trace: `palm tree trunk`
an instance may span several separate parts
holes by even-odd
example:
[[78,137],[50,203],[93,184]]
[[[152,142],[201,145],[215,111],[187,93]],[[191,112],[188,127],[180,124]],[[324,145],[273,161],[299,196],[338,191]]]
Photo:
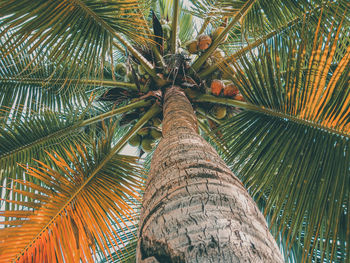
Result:
[[211,262],[283,262],[278,246],[269,231],[265,219],[241,183],[233,174],[216,152],[198,133],[197,122],[191,105],[180,87],[173,86],[166,91],[164,103],[163,138],[154,154],[144,196],[139,232],[139,238],[137,252],[137,262],[196,262],[200,263]]

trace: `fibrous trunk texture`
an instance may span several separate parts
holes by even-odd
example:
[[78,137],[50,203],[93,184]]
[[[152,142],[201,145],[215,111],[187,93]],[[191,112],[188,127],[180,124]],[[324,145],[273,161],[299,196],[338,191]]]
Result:
[[163,138],[156,149],[153,157],[145,191],[139,228],[139,238],[137,252],[137,262],[196,262],[200,263],[213,262],[283,262],[281,255],[275,241],[269,231],[265,219],[241,183],[233,174],[216,152],[197,132],[197,122],[191,105],[180,87],[173,86],[166,91],[164,102]]

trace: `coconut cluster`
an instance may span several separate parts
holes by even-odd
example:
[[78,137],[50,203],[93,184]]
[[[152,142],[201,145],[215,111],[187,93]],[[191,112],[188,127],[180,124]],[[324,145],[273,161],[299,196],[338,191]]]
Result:
[[[198,35],[196,39],[192,40],[187,43],[186,48],[190,54],[196,54],[200,52],[202,52],[208,49],[214,40],[216,40],[221,33],[225,30],[225,27],[221,26],[213,30],[210,35],[204,34],[202,34]],[[226,35],[222,41],[224,41],[227,39],[227,35]]]
[[241,101],[245,101],[242,95],[239,91],[238,87],[233,84],[233,82],[229,81],[224,81],[217,79],[213,79],[210,86],[211,93],[216,96],[221,96],[233,98],[233,99]]
[[162,137],[161,126],[161,121],[159,117],[154,117],[156,118],[153,118],[142,128],[132,137],[129,140],[129,144],[132,146],[141,148],[144,152],[150,152],[153,148],[155,144],[155,142],[161,138]]
[[[115,75],[121,80],[125,82],[131,83],[135,83],[135,76],[136,76],[140,84],[145,84],[150,77],[148,73],[145,70],[142,65],[134,63],[133,62],[130,66],[126,63],[117,63],[115,67]],[[133,72],[133,69],[135,74],[134,76]],[[132,69],[131,67],[132,64]]]
[[[208,76],[204,79],[192,74],[188,69],[189,68],[190,54],[200,54],[206,51],[212,44],[225,30],[225,26],[219,26],[209,34],[201,34],[191,41],[186,44],[186,50],[178,49],[178,54],[169,54],[168,44],[171,37],[171,24],[162,18],[158,23],[161,28],[161,33],[164,38],[154,37],[158,44],[159,53],[163,56],[165,66],[159,68],[153,52],[150,48],[135,45],[134,48],[138,50],[150,63],[154,65],[157,72],[157,78],[152,78],[146,71],[140,62],[132,55],[128,58],[127,63],[119,63],[115,65],[113,72],[118,80],[137,84],[138,90],[124,90],[121,88],[113,88],[118,96],[123,95],[127,96],[131,99],[138,97],[145,98],[151,96],[171,83],[182,86],[187,96],[190,100],[194,100],[204,93],[210,93],[216,96],[227,97],[237,100],[244,101],[243,97],[234,83],[223,76],[223,73],[218,70]],[[156,141],[160,139],[162,135],[161,128],[161,117],[158,116],[152,119],[132,137],[129,140],[129,144],[135,147],[139,147],[143,152],[151,152]],[[208,120],[222,120],[236,114],[239,109],[213,104],[203,104],[196,102],[195,107],[198,108],[197,114],[200,119],[202,117]],[[210,66],[214,63],[224,60],[225,54],[220,48],[216,48],[204,64],[203,68]],[[133,113],[126,114],[121,121],[121,124],[128,124],[139,119],[143,112],[136,109]],[[226,36],[219,41],[222,42],[226,40]],[[182,43],[175,43],[179,48]],[[107,95],[111,94],[111,89]]]

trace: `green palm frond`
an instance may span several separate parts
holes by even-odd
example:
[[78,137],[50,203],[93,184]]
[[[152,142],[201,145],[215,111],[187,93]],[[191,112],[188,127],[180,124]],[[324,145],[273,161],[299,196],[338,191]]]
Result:
[[[201,57],[196,60],[192,66],[192,69],[197,73],[203,64],[221,43],[230,31],[231,43],[237,41],[237,39],[241,42],[258,38],[264,35],[268,36],[270,34],[288,25],[294,21],[298,21],[303,15],[311,13],[320,9],[324,9],[330,19],[331,20],[325,20],[324,24],[327,29],[333,20],[338,21],[344,19],[343,13],[349,8],[347,1],[337,1],[334,3],[331,1],[327,1],[321,5],[321,1],[315,1],[312,6],[308,1],[282,1],[278,0],[274,1],[251,0],[249,1],[238,1],[234,9],[234,13],[227,16],[229,19],[226,27],[225,28]],[[245,22],[246,20],[253,24],[253,26],[247,26]],[[349,25],[350,20],[347,16],[345,19],[347,25]],[[311,21],[314,26],[317,19],[311,20]],[[219,0],[214,6],[218,5],[218,9],[220,9]],[[211,19],[207,18],[204,23],[205,24]],[[244,39],[240,36],[239,31],[244,37]],[[218,26],[218,21],[213,24]]]
[[[104,253],[98,253],[99,258],[95,262],[104,263],[111,262],[115,263],[119,262],[128,263],[136,262],[136,257],[137,235],[137,225],[132,225],[128,227],[119,228],[121,227],[117,226],[116,225],[116,229],[120,238],[124,241],[125,245],[116,251],[111,254],[111,257],[107,257],[102,254]],[[122,222],[119,222],[119,225],[122,225]],[[137,218],[136,214],[134,218]],[[136,199],[135,202],[137,203]]]
[[[239,23],[242,28],[242,32],[252,37],[260,36],[287,24],[296,18],[316,8],[317,9],[324,8],[330,16],[336,16],[339,21],[341,18],[338,12],[339,10],[346,10],[348,7],[348,2],[343,0],[339,1],[297,1],[289,0],[285,1],[279,0],[268,1],[264,0],[257,0],[252,4],[250,9],[242,18]],[[221,24],[225,17],[233,17],[237,15],[248,1],[216,0],[191,0],[192,4],[190,10],[191,14],[202,20],[207,21],[208,25],[212,24],[215,25]]]
[[[350,144],[349,139],[300,124],[255,112],[244,112],[222,128],[230,153],[227,160],[241,177],[254,197],[267,199],[264,209],[266,214],[273,210],[271,222],[278,225],[277,234],[281,231],[285,232],[287,244],[292,245],[295,241],[304,247],[304,253],[313,255],[322,246],[333,252],[335,248],[342,248],[343,261],[348,255],[346,249],[346,242],[350,236],[345,234],[349,224],[341,217],[347,217],[350,178],[349,169],[350,154],[349,150]],[[333,257],[335,260],[334,254],[330,253],[325,255],[328,260]]]
[[0,109],[3,113],[1,118],[5,121],[2,123],[12,122],[18,119],[35,114],[39,114],[47,110],[55,111],[55,110],[64,112],[70,110],[66,105],[80,107],[88,102],[88,97],[84,94],[79,92],[73,93],[59,93],[54,90],[60,89],[59,85],[50,85],[50,88],[40,83],[27,83],[24,81],[16,82],[18,81],[7,81],[9,82],[0,81]]
[[0,21],[0,27],[2,30],[0,34],[0,38],[4,38],[7,33],[11,31],[11,35],[6,40],[1,49],[4,55],[13,54],[18,47],[23,51],[27,51],[30,53],[34,51],[42,57],[46,57],[52,61],[57,65],[63,65],[64,68],[70,68],[72,74],[86,73],[99,74],[101,67],[112,49],[112,39],[116,32],[123,33],[128,36],[140,39],[145,37],[139,34],[146,27],[146,23],[144,19],[140,18],[138,10],[139,6],[137,1],[106,1],[102,2],[94,0],[80,0],[59,2],[55,1],[19,1],[14,0],[0,2],[1,13],[3,17]]
[[[45,62],[40,61],[35,52],[30,54],[27,52],[21,52],[20,48],[15,48],[15,54],[10,53],[0,59],[0,109],[9,114],[4,114],[4,118],[8,118],[12,120],[35,113],[37,114],[48,109],[54,111],[67,111],[67,104],[71,107],[75,105],[78,107],[87,104],[89,95],[87,91],[88,85],[81,85],[77,88],[78,82],[67,79],[67,70],[60,70],[44,56]],[[0,45],[3,44],[1,40],[0,38]]]
[[40,160],[47,160],[47,155],[43,149],[54,149],[59,153],[73,142],[82,143],[87,141],[87,135],[83,132],[72,129],[83,115],[77,111],[73,111],[65,114],[60,114],[50,111],[46,111],[39,115],[34,116],[28,120],[17,120],[12,126],[8,126],[4,129],[0,131],[0,161],[1,171],[0,173],[1,183],[8,178],[23,178],[23,170],[17,163],[28,164],[33,164],[32,158]]
[[[48,154],[58,169],[52,168],[46,164],[38,161],[38,168],[30,167],[26,168],[28,174],[40,180],[41,184],[36,184],[23,180],[13,180],[13,185],[20,184],[26,188],[20,193],[35,200],[25,202],[6,200],[18,205],[18,209],[11,211],[2,211],[1,215],[8,218],[0,223],[11,227],[2,228],[0,232],[2,257],[0,261],[5,262],[16,259],[23,263],[31,258],[35,261],[50,261],[54,258],[64,261],[75,262],[79,259],[93,261],[97,249],[107,257],[112,255],[116,248],[125,245],[121,236],[116,227],[120,230],[125,228],[124,235],[134,232],[130,227],[135,219],[133,213],[133,199],[139,199],[139,191],[142,187],[143,182],[141,169],[136,163],[135,158],[113,154],[115,150],[111,145],[112,136],[107,134],[101,141],[91,148],[84,146],[76,145],[65,151],[65,158],[56,153]],[[17,191],[13,186],[11,191]],[[31,194],[34,189],[37,194]],[[109,130],[113,130],[113,124]]]
[[[184,43],[192,39],[193,37],[194,32],[193,23],[194,23],[193,18],[191,14],[185,12],[181,12],[180,14],[179,23],[180,30],[179,31],[179,38],[183,44]],[[182,4],[183,6],[183,1]]]
[[73,143],[83,143],[91,140],[90,135],[84,127],[88,126],[89,131],[97,128],[90,126],[103,120],[133,109],[150,105],[150,102],[140,101],[123,106],[111,110],[110,107],[92,107],[82,108],[65,112],[59,114],[51,111],[46,111],[39,115],[35,115],[30,118],[19,120],[2,130],[0,130],[0,164],[1,168],[0,177],[2,182],[7,178],[22,178],[23,169],[16,164],[19,163],[27,165],[31,165],[34,163],[33,158],[44,161],[48,158],[45,150],[53,150],[62,155],[67,148]]
[[[320,30],[323,19],[322,15],[318,22],[319,26],[314,32],[305,21],[300,40],[291,39],[289,45],[281,44],[276,37],[273,43],[260,48],[257,57],[253,53],[235,62],[235,72],[232,72],[235,83],[251,106],[251,111],[245,111],[234,117],[220,128],[230,152],[227,160],[241,177],[255,198],[267,200],[263,207],[265,214],[271,215],[271,223],[277,225],[276,235],[283,233],[287,249],[297,244],[303,249],[297,262],[303,262],[308,260],[346,262],[350,259],[348,240],[350,240],[349,226],[350,162],[350,66],[349,28],[340,23],[334,22],[327,32]],[[285,51],[287,56],[279,56]],[[342,41],[337,40],[342,36]]]
[[[193,30],[194,32],[193,25],[192,16],[190,13],[186,12],[180,12],[179,17],[179,30],[178,35],[179,33],[179,38],[181,41],[183,43],[189,40],[193,37]],[[155,13],[156,13],[159,18],[168,19],[170,23],[172,16],[173,18],[172,8],[174,4],[174,1],[160,0],[158,1],[151,1],[150,6]],[[182,10],[183,11],[185,7],[185,1],[179,1],[179,6],[181,11]],[[148,14],[150,14],[150,10],[148,8]]]

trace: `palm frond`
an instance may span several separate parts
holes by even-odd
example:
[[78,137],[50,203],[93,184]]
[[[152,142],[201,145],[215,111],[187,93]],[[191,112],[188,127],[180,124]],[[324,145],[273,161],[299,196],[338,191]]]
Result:
[[348,202],[350,179],[349,168],[350,154],[349,150],[350,144],[349,138],[345,138],[283,119],[252,112],[243,112],[220,129],[223,133],[224,138],[227,142],[230,153],[227,160],[242,179],[254,197],[266,199],[265,214],[272,212],[271,222],[277,225],[276,235],[283,231],[286,239],[287,247],[295,242],[303,247],[304,257],[309,254],[316,259],[319,248],[323,247],[322,252],[335,250],[341,248],[342,252],[339,259],[333,252],[322,256],[328,259],[346,262],[349,256],[346,243],[349,238],[349,234],[345,234],[350,225],[342,217],[348,218],[347,210],[349,209]]
[[[4,116],[12,120],[35,113],[39,113],[42,111],[49,109],[53,111],[67,111],[67,105],[80,107],[88,103],[89,94],[86,92],[88,85],[81,85],[77,88],[78,82],[67,78],[67,70],[60,70],[44,56],[45,62],[40,61],[35,52],[29,54],[27,51],[21,52],[20,48],[15,48],[15,54],[10,53],[0,59],[0,109],[10,113]],[[4,42],[0,38],[0,45]]]
[[[236,30],[232,30],[229,35],[227,40],[220,47],[225,51],[226,55],[225,59],[220,59],[214,64],[208,68],[202,70],[199,74],[202,78],[218,69],[226,73],[228,72],[230,67],[231,67],[230,63],[238,59],[243,55],[249,52],[254,52],[255,49],[260,46],[264,43],[270,43],[272,39],[277,37],[281,40],[281,45],[285,44],[286,40],[287,42],[291,36],[295,37],[295,32],[300,31],[306,16],[310,22],[318,19],[322,10],[319,6],[310,10],[308,10],[304,13],[295,17],[295,18],[280,26],[272,29],[265,33],[260,34],[259,36],[253,37],[243,33],[241,27],[236,27]],[[332,11],[336,3],[331,3],[325,8],[329,8],[333,6]],[[313,27],[313,23],[309,23],[309,27]],[[331,26],[331,24],[325,25],[326,27]],[[338,18],[339,22],[342,18]],[[317,25],[315,23],[315,28]]]
[[[66,148],[72,141],[83,142],[85,137],[83,132],[72,132],[75,130],[67,131],[73,126],[77,126],[76,122],[81,122],[82,113],[78,111],[72,111],[65,114],[59,114],[47,110],[40,115],[36,115],[28,120],[17,120],[12,126],[8,126],[0,131],[0,156],[1,176],[2,183],[5,178],[17,178],[17,176],[22,177],[22,173],[19,172],[20,169],[16,163],[29,164],[32,158],[42,160],[46,160],[46,153],[40,150],[40,148],[50,147],[61,153],[59,149]],[[61,134],[66,132],[71,136],[60,136]]]
[[[259,62],[252,52],[250,58],[246,56],[235,64],[236,72],[235,82],[241,90],[248,102],[261,106],[321,125],[325,128],[332,129],[349,134],[349,89],[349,76],[350,68],[346,66],[350,63],[350,45],[344,46],[343,42],[337,43],[340,33],[344,39],[350,39],[348,28],[334,25],[326,36],[319,31],[322,19],[320,18],[319,26],[315,33],[313,44],[306,36],[306,29],[301,34],[301,42],[297,43],[292,39],[288,46],[291,50],[282,62],[279,54],[284,52],[286,45],[280,45],[276,39],[272,50],[266,46],[260,50]],[[335,56],[337,49],[343,51],[344,56],[340,59]],[[244,71],[248,73],[247,77],[243,76]]]
[[0,5],[2,16],[0,23],[2,30],[0,34],[0,38],[4,38],[8,32],[9,34],[1,48],[4,55],[13,54],[16,49],[20,47],[21,51],[34,52],[42,57],[44,56],[65,68],[70,68],[72,74],[82,74],[93,73],[94,75],[99,74],[103,64],[112,49],[112,39],[116,32],[123,33],[129,37],[142,38],[140,34],[146,26],[145,20],[139,16],[139,12],[135,12],[139,7],[138,1],[110,1],[82,0],[59,2],[36,2],[11,0],[13,1],[1,1]]
[[4,120],[3,125],[7,122],[12,122],[24,117],[24,116],[28,117],[34,114],[40,114],[47,110],[64,112],[69,111],[69,107],[75,106],[79,108],[88,103],[88,98],[85,94],[80,92],[72,93],[64,93],[56,92],[56,90],[60,89],[59,85],[51,85],[48,88],[45,84],[39,83],[29,83],[25,81],[0,81],[0,109],[3,113],[2,119]]
[[[242,28],[242,32],[249,37],[255,37],[266,34],[288,23],[298,17],[316,8],[317,9],[323,8],[327,10],[327,14],[331,17],[333,16],[336,20],[340,21],[341,17],[339,14],[339,10],[345,10],[348,8],[348,4],[346,0],[334,1],[295,1],[289,0],[285,1],[277,0],[270,1],[258,0],[251,6],[251,8],[242,18],[239,23]],[[217,25],[222,23],[224,17],[229,17],[228,18],[236,16],[241,10],[247,1],[217,0],[192,0],[189,12],[198,18],[208,22],[208,24]]]
[[[139,192],[142,188],[143,181],[140,168],[133,157],[115,155],[111,143],[112,136],[108,135],[90,149],[84,145],[76,145],[65,151],[65,158],[55,153],[47,153],[58,169],[52,168],[45,163],[38,161],[38,167],[26,167],[27,173],[43,182],[39,185],[25,180],[13,180],[11,190],[16,192],[15,185],[20,184],[25,187],[20,193],[34,200],[25,202],[13,201],[19,208],[13,211],[2,211],[0,215],[9,218],[1,223],[8,227],[0,230],[1,242],[1,262],[12,260],[20,262],[34,261],[65,262],[88,261],[94,261],[96,250],[100,251],[106,256],[112,257],[112,253],[119,247],[125,245],[123,240],[117,230],[116,225],[120,229],[126,226],[126,231],[131,231],[130,227],[135,219],[133,215],[133,199],[139,200]],[[37,194],[32,194],[33,190]]]
[[[227,142],[230,153],[227,160],[245,183],[255,198],[267,200],[263,211],[271,216],[271,223],[277,225],[276,235],[283,234],[287,249],[298,243],[302,251],[297,262],[315,261],[346,262],[350,259],[348,239],[350,240],[349,226],[350,160],[350,86],[350,45],[348,27],[335,21],[327,32],[320,30],[324,17],[318,19],[318,27],[314,32],[305,21],[303,29],[299,34],[301,40],[291,39],[288,45],[281,45],[278,38],[274,38],[274,44],[260,48],[257,57],[253,53],[234,63],[233,79],[250,105],[256,107],[257,111],[245,111],[234,117],[219,129]],[[338,42],[340,35],[343,40]],[[285,52],[286,56],[279,55]]]
[[[136,224],[137,220],[131,224],[131,223],[127,226],[121,228],[122,220],[119,219],[117,223],[114,224],[117,232],[120,237],[124,242],[124,246],[117,248],[117,250],[111,254],[111,258],[108,254],[107,258],[102,252],[98,252],[96,256],[97,260],[95,261],[102,263],[109,262],[114,263],[121,262],[125,263],[130,262],[136,262],[136,257],[137,235],[138,225]],[[135,207],[134,211],[136,212],[133,216],[138,219],[139,217],[139,210],[140,204],[137,200],[133,200],[132,206]],[[123,222],[127,220],[126,218],[123,218]]]
[[179,33],[179,39],[180,39],[182,43],[184,43],[192,39],[193,39],[194,30],[193,23],[195,23],[192,15],[185,12],[181,12],[180,15],[180,19],[179,24],[180,28]]
[[16,179],[23,177],[23,169],[17,163],[25,165],[34,165],[33,158],[43,161],[47,160],[48,156],[45,151],[50,150],[54,150],[60,155],[64,155],[64,149],[69,148],[72,143],[91,143],[97,135],[99,126],[91,126],[95,123],[99,123],[103,120],[137,108],[150,105],[149,101],[140,101],[113,109],[109,107],[99,108],[87,105],[85,109],[79,108],[59,114],[51,111],[46,111],[39,115],[35,115],[30,118],[21,118],[11,125],[6,125],[5,129],[0,130],[0,164],[1,168],[0,175],[1,185],[10,178]]

